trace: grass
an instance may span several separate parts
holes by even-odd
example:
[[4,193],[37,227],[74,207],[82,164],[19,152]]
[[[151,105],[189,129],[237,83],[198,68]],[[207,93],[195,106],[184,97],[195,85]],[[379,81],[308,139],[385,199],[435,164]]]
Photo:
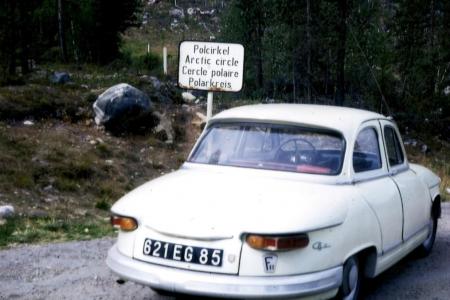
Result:
[[450,194],[445,190],[450,187],[450,144],[444,141],[430,140],[428,138],[427,145],[431,146],[431,151],[427,153],[420,152],[419,147],[406,146],[409,161],[415,163],[428,167],[430,169],[441,178],[440,193],[442,201],[450,201]]
[[58,241],[93,238],[111,234],[107,220],[111,205],[127,192],[148,180],[178,168],[182,161],[171,158],[186,156],[190,146],[187,142],[182,146],[169,148],[162,142],[155,142],[150,145],[149,140],[154,140],[153,134],[141,135],[113,136],[84,121],[76,123],[52,119],[35,122],[34,126],[25,126],[20,122],[0,121],[0,205],[8,204],[13,205],[16,211],[16,218],[8,219],[6,224],[0,225],[0,247],[7,247],[13,244]]
[[[100,66],[88,64],[70,65],[55,63],[40,66],[24,80],[27,85],[0,87],[0,205],[12,204],[16,211],[16,216],[0,226],[0,247],[18,244],[93,238],[113,234],[107,220],[111,205],[124,194],[150,179],[178,168],[186,156],[193,141],[182,139],[183,130],[177,132],[184,145],[169,147],[151,134],[140,136],[111,136],[96,128],[92,122],[93,116],[92,105],[98,95],[113,85],[125,82],[143,90],[151,97],[156,92],[151,85],[140,78],[142,74],[151,75],[162,78],[162,66],[152,66],[162,64],[162,49],[167,46],[169,75],[173,77],[177,74],[178,43],[184,39],[203,40],[208,39],[210,34],[201,25],[187,18],[183,21],[182,30],[171,31],[169,13],[173,3],[161,1],[158,9],[150,9],[152,24],[142,29],[133,27],[124,34],[121,51],[125,56],[107,66]],[[55,71],[65,71],[70,74],[72,82],[64,85],[52,84],[48,78]],[[22,121],[28,119],[34,122],[34,126],[23,126]],[[150,43],[152,56],[147,58],[147,43]],[[187,122],[179,125],[184,129],[191,124]]]
[[79,240],[84,240],[114,235],[114,231],[109,222],[108,218],[91,220],[89,219],[73,221],[75,220],[48,217],[40,218],[15,217],[6,220],[6,224],[0,226],[0,248],[2,247],[20,244],[39,243],[54,241]]

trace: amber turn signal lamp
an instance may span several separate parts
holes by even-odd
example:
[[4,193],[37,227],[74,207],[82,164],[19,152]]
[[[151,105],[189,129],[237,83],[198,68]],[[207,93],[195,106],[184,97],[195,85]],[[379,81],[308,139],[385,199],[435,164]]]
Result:
[[262,250],[277,251],[298,249],[306,247],[309,243],[309,239],[307,234],[292,235],[286,236],[271,236],[255,235],[251,234],[246,237],[246,241],[251,248]]
[[114,228],[120,229],[124,231],[132,231],[136,229],[138,227],[137,222],[134,218],[121,216],[113,215],[112,215],[110,219],[111,223]]

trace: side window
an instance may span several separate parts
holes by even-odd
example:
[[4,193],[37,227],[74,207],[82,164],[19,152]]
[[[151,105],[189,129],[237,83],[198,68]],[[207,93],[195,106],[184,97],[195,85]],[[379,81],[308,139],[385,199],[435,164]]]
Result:
[[353,153],[353,168],[356,173],[378,169],[380,169],[382,165],[381,160],[379,145],[377,132],[373,127],[369,127],[364,129],[359,133],[355,142]]
[[387,154],[390,166],[393,166],[401,164],[404,162],[404,155],[401,148],[400,143],[395,131],[392,127],[388,126],[385,126],[384,131],[384,135],[386,144]]

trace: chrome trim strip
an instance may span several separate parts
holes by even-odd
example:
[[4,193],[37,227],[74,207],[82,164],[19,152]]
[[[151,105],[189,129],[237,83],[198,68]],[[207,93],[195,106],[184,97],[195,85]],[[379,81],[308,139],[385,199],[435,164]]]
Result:
[[429,223],[426,224],[415,232],[404,239],[405,242],[409,241],[411,239],[425,229],[427,229],[429,227]]
[[390,253],[394,251],[404,244],[406,243],[420,233],[430,225],[428,224],[427,224],[412,234],[408,235],[410,236],[398,243],[393,246],[391,246],[387,249],[382,251],[382,254],[377,256],[383,256]]
[[396,167],[398,166],[391,167],[389,170],[389,175],[394,176],[407,171],[410,170],[409,165],[404,163],[403,165]]
[[357,179],[352,180],[352,183],[360,183],[373,180],[379,179],[387,177],[391,176],[390,175],[389,173],[385,173],[381,174],[370,177],[365,178]]
[[256,299],[280,297],[293,297],[313,295],[335,290],[342,284],[343,267],[339,266],[318,272],[298,275],[274,276],[247,276],[216,274],[160,266],[135,260],[120,253],[115,245],[109,250],[106,262],[107,266],[122,279],[130,280],[141,284],[169,291],[194,295],[202,295],[232,298],[252,298]]
[[405,242],[401,241],[399,242],[392,245],[394,246],[390,246],[382,251],[382,255],[387,254],[392,251],[396,249],[404,243]]
[[180,234],[170,233],[170,232],[158,230],[146,224],[144,224],[144,228],[145,227],[160,234],[170,237],[186,239],[189,239],[201,241],[215,241],[222,240],[231,239],[235,236],[231,235],[220,235],[218,234],[205,237],[205,236],[186,235]]

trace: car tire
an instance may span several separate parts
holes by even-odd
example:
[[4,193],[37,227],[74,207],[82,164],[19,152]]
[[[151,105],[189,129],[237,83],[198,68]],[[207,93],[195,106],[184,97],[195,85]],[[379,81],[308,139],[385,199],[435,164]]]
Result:
[[172,292],[156,288],[151,288],[151,290],[155,292],[157,294],[161,296],[169,297],[173,297],[177,295],[176,294]]
[[429,222],[429,231],[428,235],[426,239],[417,249],[417,254],[421,257],[425,257],[429,255],[432,251],[436,236],[437,229],[438,223],[438,218],[433,215],[435,214],[432,214],[432,215]]
[[348,300],[355,300],[360,299],[361,295],[362,286],[362,282],[363,276],[360,261],[357,256],[352,256],[344,263],[342,283],[337,295],[337,299]]

